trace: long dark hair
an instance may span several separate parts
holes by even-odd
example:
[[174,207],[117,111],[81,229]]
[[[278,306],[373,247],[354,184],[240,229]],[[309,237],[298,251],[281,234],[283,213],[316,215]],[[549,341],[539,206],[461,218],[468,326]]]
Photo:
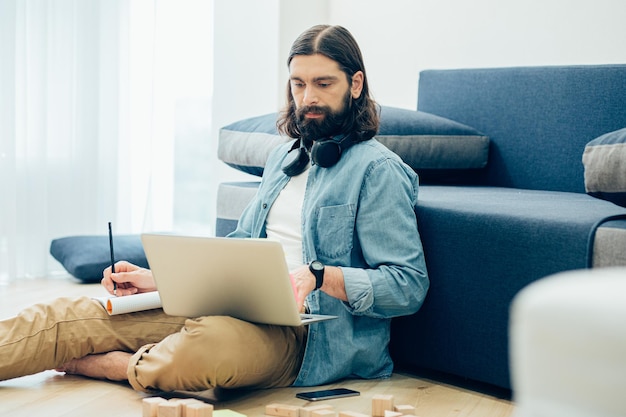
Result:
[[[362,54],[356,41],[349,31],[341,26],[317,25],[304,32],[296,39],[291,48],[287,63],[288,67],[294,56],[320,54],[337,62],[340,68],[346,75],[350,86],[352,82],[352,77],[357,71],[362,71],[364,76],[363,87],[360,97],[351,101],[351,110],[343,122],[341,129],[342,133],[356,132],[355,142],[371,139],[378,132],[379,122],[379,116],[376,103],[370,95]],[[280,113],[277,123],[278,130],[290,137],[295,138],[302,137],[296,122],[296,109],[291,90],[291,85],[288,81],[287,90],[287,105]]]

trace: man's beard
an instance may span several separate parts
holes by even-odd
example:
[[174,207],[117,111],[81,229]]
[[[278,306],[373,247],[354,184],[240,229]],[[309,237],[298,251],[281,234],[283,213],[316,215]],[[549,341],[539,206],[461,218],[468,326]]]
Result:
[[[296,122],[301,135],[301,139],[304,143],[307,149],[311,148],[313,141],[327,138],[341,134],[344,126],[345,120],[350,110],[351,98],[349,90],[345,95],[342,108],[335,112],[328,106],[304,106],[296,109]],[[309,119],[304,116],[308,113],[314,113],[323,114],[323,117],[319,119]]]

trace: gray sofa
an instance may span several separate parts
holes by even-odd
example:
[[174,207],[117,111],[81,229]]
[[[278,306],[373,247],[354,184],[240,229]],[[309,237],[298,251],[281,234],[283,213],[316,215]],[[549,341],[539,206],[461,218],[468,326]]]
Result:
[[[380,140],[395,151],[420,174],[422,183],[417,210],[419,227],[432,286],[422,309],[413,316],[393,319],[390,349],[397,368],[412,372],[433,372],[509,389],[508,327],[510,303],[516,293],[533,281],[560,271],[626,264],[626,155],[626,65],[535,67],[486,69],[430,70],[420,73],[417,111],[382,108]],[[220,134],[220,159],[232,166],[260,176],[267,152],[281,140],[273,125],[276,114],[252,118],[224,127]],[[217,206],[217,235],[224,235],[233,230],[239,215],[256,190],[256,182],[220,184]]]

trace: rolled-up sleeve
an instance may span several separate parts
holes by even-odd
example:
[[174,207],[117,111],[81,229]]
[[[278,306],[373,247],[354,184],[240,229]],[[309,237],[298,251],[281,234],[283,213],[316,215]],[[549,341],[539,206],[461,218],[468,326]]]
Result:
[[346,306],[353,314],[384,318],[412,314],[420,308],[426,295],[429,284],[415,212],[415,206],[417,202],[417,179],[413,180],[396,161],[386,160],[373,167],[363,181],[355,224],[355,247],[359,248],[366,268],[343,268],[345,286],[348,299]]

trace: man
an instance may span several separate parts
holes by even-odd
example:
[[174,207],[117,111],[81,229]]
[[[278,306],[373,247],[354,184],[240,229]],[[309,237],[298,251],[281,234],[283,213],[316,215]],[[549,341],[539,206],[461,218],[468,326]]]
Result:
[[[287,105],[278,122],[279,129],[295,140],[278,148],[269,156],[257,195],[244,212],[232,237],[268,237],[282,242],[297,292],[299,306],[313,313],[337,315],[338,319],[297,327],[258,325],[228,317],[181,318],[168,316],[159,310],[109,317],[98,303],[86,298],[54,301],[51,305],[31,307],[13,319],[0,323],[0,380],[52,368],[70,373],[114,380],[127,380],[137,390],[203,390],[213,388],[301,386],[320,385],[347,377],[374,378],[390,376],[393,366],[388,351],[391,317],[413,313],[420,308],[429,284],[415,216],[418,182],[416,174],[394,154],[372,138],[378,130],[378,112],[370,95],[361,52],[348,30],[338,26],[316,26],[303,33],[293,44],[288,61],[290,75]],[[118,296],[156,290],[150,271],[125,262],[118,262],[115,275],[105,269],[102,283],[111,293],[116,282]]]

